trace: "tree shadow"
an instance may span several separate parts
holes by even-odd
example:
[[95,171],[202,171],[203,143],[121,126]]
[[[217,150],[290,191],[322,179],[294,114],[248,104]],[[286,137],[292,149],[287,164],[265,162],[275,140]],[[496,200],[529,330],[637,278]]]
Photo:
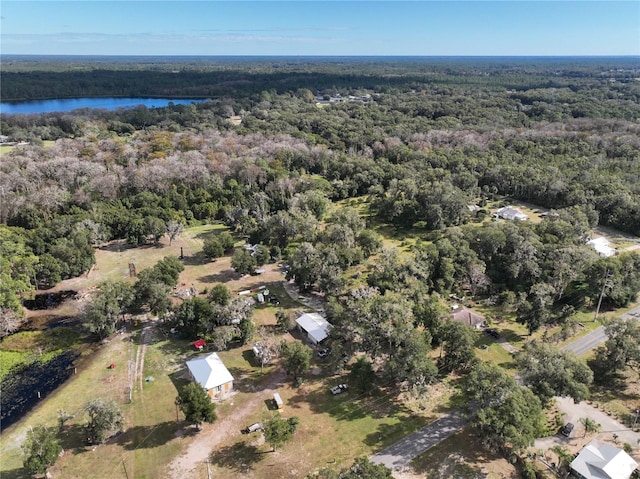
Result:
[[176,396],[178,391],[179,391],[191,382],[186,366],[174,372],[169,374],[168,376],[171,381],[176,389]]
[[206,264],[212,261],[203,254],[201,253],[197,253],[188,256],[184,255],[181,259],[184,265],[193,266],[198,266]]
[[19,468],[17,469],[7,470],[3,470],[1,475],[2,479],[24,479],[32,476],[23,468]]
[[159,447],[165,444],[173,438],[180,429],[180,424],[175,421],[166,421],[153,426],[137,426],[129,429],[112,440],[127,450],[133,450]]
[[275,372],[272,366],[265,366],[265,370],[261,373],[260,369],[254,369],[236,368],[232,367],[228,368],[234,378],[234,389],[241,392],[251,393],[261,391],[268,389],[276,390],[283,385],[286,378],[277,381],[273,384],[270,384],[273,375],[278,373],[276,369]]
[[[261,367],[261,361],[256,358],[255,354],[254,354],[252,349],[247,349],[242,352],[242,356],[245,361],[252,367],[257,368]],[[267,365],[266,363],[265,366]]]
[[503,457],[498,453],[493,453],[484,448],[477,437],[473,435],[469,428],[464,429],[450,436],[423,453],[413,460],[411,464],[416,474],[422,476],[433,471],[434,464],[438,464],[443,470],[442,477],[485,477],[480,465],[492,462]]
[[74,455],[80,454],[87,451],[88,445],[87,434],[83,425],[79,424],[66,424],[58,434],[58,438],[62,447],[66,451],[73,451]]
[[368,417],[379,419],[397,414],[401,410],[405,410],[406,414],[410,415],[409,411],[402,405],[388,398],[382,392],[375,392],[368,396],[360,396],[357,391],[350,389],[338,395],[332,395],[329,386],[310,392],[304,392],[290,398],[288,404],[293,408],[309,407],[315,413],[327,414],[339,421],[352,421]]
[[219,448],[210,454],[209,459],[211,463],[223,468],[236,472],[243,473],[247,473],[253,470],[255,465],[263,459],[265,452],[259,451],[257,447],[243,442],[238,442],[232,445]]
[[224,270],[217,273],[212,274],[203,276],[197,278],[197,281],[204,283],[223,283],[232,280],[239,279],[240,275],[234,271],[230,269]]
[[105,245],[100,246],[99,249],[103,251],[116,252],[122,252],[135,247],[129,244],[124,240],[114,240]]
[[403,412],[401,416],[403,419],[395,423],[385,423],[379,424],[376,430],[365,437],[364,443],[376,450],[381,450],[417,431],[430,422],[432,422],[437,418],[427,418],[419,416],[415,416],[411,413]]
[[160,345],[159,349],[169,357],[176,357],[183,361],[187,360],[195,353],[199,353],[201,352],[195,349],[192,342],[190,341],[180,339],[170,338],[165,343]]

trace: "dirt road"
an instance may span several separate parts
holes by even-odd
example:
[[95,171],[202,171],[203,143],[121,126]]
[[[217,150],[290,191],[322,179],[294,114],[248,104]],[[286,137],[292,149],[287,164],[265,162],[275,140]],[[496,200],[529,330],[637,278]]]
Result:
[[283,370],[278,370],[273,373],[259,386],[261,389],[252,394],[251,398],[229,414],[210,425],[205,425],[201,431],[196,435],[195,439],[189,438],[190,443],[185,453],[175,459],[168,465],[166,474],[163,476],[167,479],[187,479],[193,477],[195,468],[202,468],[202,463],[206,462],[210,454],[215,447],[234,435],[239,435],[242,428],[247,426],[247,417],[260,407],[264,408],[264,401],[271,398],[275,390],[287,379]]

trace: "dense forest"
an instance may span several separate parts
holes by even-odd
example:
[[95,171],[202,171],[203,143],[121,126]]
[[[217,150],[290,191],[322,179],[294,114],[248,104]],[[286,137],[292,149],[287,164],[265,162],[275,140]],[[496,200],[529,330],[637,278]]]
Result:
[[[73,58],[37,63],[18,58],[3,63],[2,100],[91,96],[170,96],[209,98],[206,102],[162,108],[1,116],[1,130],[12,142],[27,142],[2,156],[0,163],[0,302],[5,326],[21,314],[21,299],[35,288],[47,288],[87,270],[94,262],[94,247],[114,239],[126,239],[131,246],[153,242],[183,226],[222,221],[236,234],[264,247],[264,261],[285,257],[290,267],[287,275],[302,288],[327,294],[329,318],[334,325],[334,357],[365,352],[384,377],[419,386],[433,381],[442,370],[467,372],[474,353],[466,330],[445,325],[440,299],[451,294],[469,294],[502,306],[533,332],[546,325],[563,325],[567,338],[575,330],[574,311],[593,308],[600,294],[604,307],[622,307],[634,301],[640,288],[640,254],[630,253],[602,259],[587,243],[592,227],[603,225],[640,236],[640,68],[628,59],[381,59],[164,60],[94,60],[77,69]],[[541,222],[486,221],[489,203],[523,200],[550,211]],[[384,246],[375,224],[420,233],[422,238],[405,254]],[[174,314],[180,328],[207,335],[219,326],[208,314],[190,314],[188,325],[178,309]],[[149,272],[148,283],[133,291],[139,306],[164,314],[170,306],[153,298],[150,284],[163,283]],[[252,271],[245,251],[233,256],[235,268]],[[610,351],[601,358],[612,372],[623,367]],[[427,358],[426,351],[439,344],[445,353],[437,363]],[[363,199],[365,211],[332,205]],[[214,258],[229,249],[216,244],[207,246]],[[528,388],[516,400],[535,406]],[[517,437],[501,438],[513,445]]]

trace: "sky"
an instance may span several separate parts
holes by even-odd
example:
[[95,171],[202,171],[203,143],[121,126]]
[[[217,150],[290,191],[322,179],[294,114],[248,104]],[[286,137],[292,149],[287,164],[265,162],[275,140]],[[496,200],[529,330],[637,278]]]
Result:
[[541,0],[535,1],[517,0],[367,1],[328,1],[296,0],[292,1],[130,0],[104,1],[100,0],[60,1],[1,0],[0,5],[0,53],[5,54],[101,55],[239,55],[346,56],[366,55],[381,56],[561,56],[640,55],[640,0]]

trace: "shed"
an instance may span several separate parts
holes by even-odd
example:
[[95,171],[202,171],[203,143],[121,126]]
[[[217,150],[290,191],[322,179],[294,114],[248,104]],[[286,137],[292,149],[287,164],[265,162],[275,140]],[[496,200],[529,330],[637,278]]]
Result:
[[210,397],[217,397],[232,390],[234,378],[216,353],[212,353],[186,362],[187,366],[193,379],[205,389]]
[[318,313],[305,313],[296,319],[297,327],[306,334],[309,341],[313,344],[317,344],[326,339],[332,327],[332,326],[323,316]]
[[283,409],[284,404],[282,399],[279,393],[274,393],[273,398],[274,396],[274,400],[278,409]]
[[604,237],[599,237],[591,239],[586,243],[593,247],[600,256],[605,257],[609,257],[615,255],[616,251],[615,249],[609,246],[609,241]]
[[623,450],[608,444],[598,444],[595,440],[582,449],[580,453],[572,462],[570,466],[572,471],[576,473],[578,477],[585,479],[629,479],[632,474],[637,468],[638,464]]

